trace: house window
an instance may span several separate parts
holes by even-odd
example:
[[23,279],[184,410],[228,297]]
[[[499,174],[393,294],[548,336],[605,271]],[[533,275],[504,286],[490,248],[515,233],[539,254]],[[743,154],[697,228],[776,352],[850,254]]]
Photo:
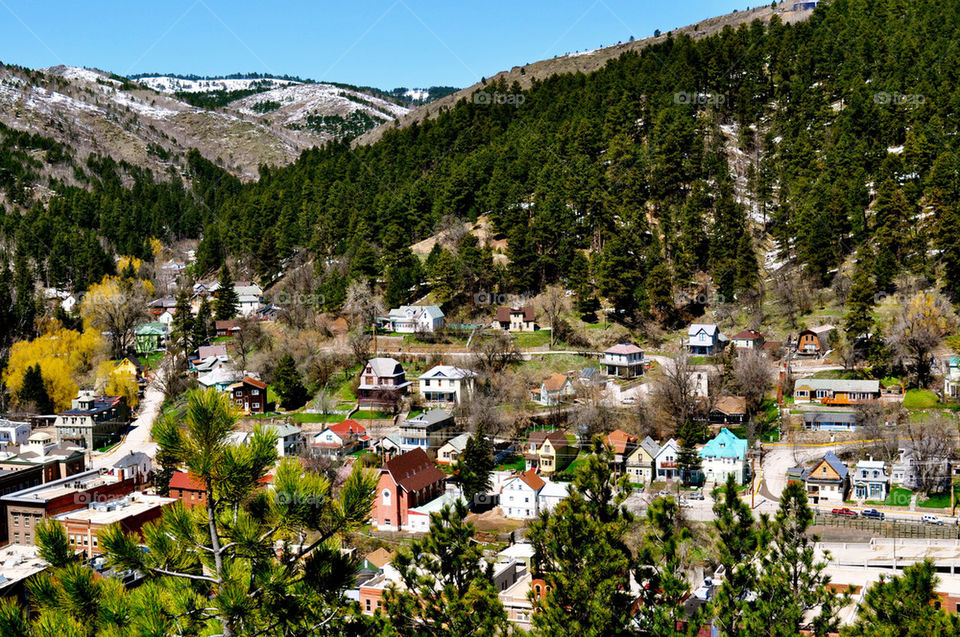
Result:
[[366,599],[365,602],[365,607],[367,612],[370,612],[371,610],[371,601],[370,599]]
[[255,409],[259,409],[260,407],[260,403],[256,402],[257,403],[252,403],[252,408]]
[[390,491],[385,489],[383,492],[383,504],[386,505],[390,505],[390,501],[391,495]]

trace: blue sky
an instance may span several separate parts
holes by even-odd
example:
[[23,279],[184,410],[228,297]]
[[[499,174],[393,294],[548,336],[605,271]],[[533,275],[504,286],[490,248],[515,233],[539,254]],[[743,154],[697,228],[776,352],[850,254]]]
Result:
[[235,0],[168,0],[159,3],[146,0],[0,0],[0,61],[35,68],[61,64],[95,67],[121,74],[157,72],[209,75],[256,71],[271,74],[284,74],[384,88],[442,85],[465,86],[509,67],[646,35],[659,28],[664,31],[749,6],[744,1],[714,0],[655,1],[651,0],[529,0],[468,2],[463,0],[325,0],[279,2]]

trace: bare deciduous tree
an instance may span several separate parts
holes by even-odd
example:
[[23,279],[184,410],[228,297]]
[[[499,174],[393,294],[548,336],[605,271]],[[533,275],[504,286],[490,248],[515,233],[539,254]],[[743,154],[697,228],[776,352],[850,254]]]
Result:
[[861,439],[879,458],[887,462],[894,462],[899,454],[901,442],[895,416],[878,401],[868,401],[855,406],[856,423]]
[[689,356],[685,349],[681,349],[678,354],[671,362],[664,365],[658,378],[654,381],[653,392],[653,397],[656,402],[676,425],[681,425],[692,420],[698,410],[697,387],[699,380],[698,375],[704,372],[697,372],[689,362]]
[[568,310],[569,303],[564,290],[560,285],[552,285],[547,288],[545,292],[541,295],[538,301],[539,310],[541,315],[550,326],[551,330],[550,337],[550,347],[552,349],[559,332],[563,332],[562,322],[563,324],[562,314]]
[[927,493],[942,491],[949,483],[948,460],[956,451],[955,437],[957,433],[956,421],[952,416],[942,412],[933,412],[925,421],[921,422],[908,418],[906,422],[906,431],[910,440],[905,445],[912,453],[913,465],[916,472],[917,488]]
[[242,317],[237,322],[237,328],[229,344],[230,348],[240,360],[241,364],[241,369],[246,370],[247,368],[248,356],[255,350],[263,346],[266,338],[261,325],[259,321],[248,317]]
[[348,335],[347,342],[352,354],[353,360],[355,365],[361,365],[367,360],[372,340],[372,337],[359,329],[352,332]]
[[91,287],[83,299],[81,306],[81,314],[94,328],[110,334],[112,358],[120,358],[126,354],[131,344],[135,327],[147,317],[146,304],[148,300],[144,282],[140,280],[121,280],[116,277],[106,277],[104,281]]
[[910,360],[919,386],[926,386],[930,378],[931,356],[932,352],[952,330],[956,323],[956,318],[949,301],[938,292],[930,291],[920,291],[913,295],[900,309],[894,318],[889,330],[888,340],[900,357]]
[[508,365],[520,359],[520,354],[508,333],[501,331],[492,331],[475,334],[471,345],[473,364],[480,371],[493,374],[501,371]]
[[748,410],[751,414],[758,408],[773,385],[773,377],[769,359],[759,350],[751,349],[737,355],[732,366],[732,371],[737,390],[746,400]]
[[383,300],[373,292],[367,283],[360,281],[353,281],[348,287],[343,309],[346,314],[351,317],[354,324],[366,327],[372,325],[376,318],[386,312]]

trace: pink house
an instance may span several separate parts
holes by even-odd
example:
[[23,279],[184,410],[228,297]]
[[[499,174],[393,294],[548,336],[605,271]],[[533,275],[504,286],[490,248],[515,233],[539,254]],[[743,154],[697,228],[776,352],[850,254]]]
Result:
[[372,526],[378,530],[393,531],[410,530],[409,517],[409,510],[426,503],[443,494],[445,487],[445,474],[439,470],[422,448],[416,448],[386,462],[381,468],[372,515]]

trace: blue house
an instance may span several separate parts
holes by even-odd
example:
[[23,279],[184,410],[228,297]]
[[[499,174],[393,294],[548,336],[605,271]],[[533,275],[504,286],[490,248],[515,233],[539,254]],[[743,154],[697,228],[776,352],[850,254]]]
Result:
[[729,475],[734,475],[737,485],[744,483],[748,473],[747,469],[746,456],[748,441],[738,437],[726,428],[722,428],[718,434],[700,449],[701,466],[706,482],[717,484],[725,484]]

